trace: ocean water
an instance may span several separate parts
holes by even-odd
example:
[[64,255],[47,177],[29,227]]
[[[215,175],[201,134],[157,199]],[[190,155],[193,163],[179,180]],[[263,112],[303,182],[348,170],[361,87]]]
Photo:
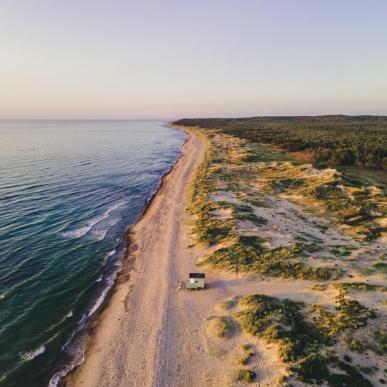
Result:
[[82,360],[85,337],[85,325],[101,303],[115,277],[125,246],[125,229],[137,220],[152,195],[158,187],[162,177],[171,167],[180,153],[184,135],[159,121],[98,121],[54,120],[0,120],[0,386],[54,386],[69,369]]

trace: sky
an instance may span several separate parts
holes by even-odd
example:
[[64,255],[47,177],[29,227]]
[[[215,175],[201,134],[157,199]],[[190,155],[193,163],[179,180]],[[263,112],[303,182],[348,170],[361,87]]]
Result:
[[161,118],[317,114],[387,114],[387,1],[383,0],[189,0],[0,0],[0,118]]

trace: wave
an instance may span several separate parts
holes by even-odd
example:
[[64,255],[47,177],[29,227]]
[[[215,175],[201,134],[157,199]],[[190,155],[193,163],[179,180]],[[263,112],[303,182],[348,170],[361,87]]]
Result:
[[[62,378],[63,378],[76,367],[84,362],[84,350],[78,350],[78,356],[74,356],[72,362],[70,363],[65,367],[58,371],[53,375],[49,381],[48,386],[49,387],[54,387],[58,386]],[[80,346],[80,348],[82,347],[84,346]]]
[[106,279],[106,284],[100,295],[96,300],[94,304],[89,311],[88,316],[89,317],[91,317],[98,309],[102,304],[107,294],[113,285],[117,275],[119,265],[118,264],[116,269],[111,276]]
[[[117,209],[127,203],[126,201],[122,201],[117,203],[104,212],[102,215],[95,217],[89,220],[86,225],[77,229],[61,233],[63,237],[73,239],[79,238],[87,234],[97,225],[101,222],[109,218],[110,214]],[[100,240],[105,237],[108,230],[104,230],[106,231],[97,233],[97,239]],[[110,227],[119,221],[118,218],[113,224],[109,224]]]
[[118,223],[121,219],[119,218],[114,218],[108,220],[101,225],[101,227],[98,227],[98,226],[90,231],[90,237],[91,239],[100,241],[105,239],[106,236],[111,227]]
[[104,262],[105,264],[110,258],[111,257],[116,254],[116,249],[114,249],[110,251],[105,255]]
[[[62,351],[67,353],[71,356],[72,360],[54,374],[49,381],[48,387],[57,387],[62,379],[63,378],[76,367],[84,362],[85,350],[86,346],[84,340],[85,336],[87,336],[85,329],[87,323],[93,316],[100,307],[105,299],[107,294],[113,285],[117,276],[117,274],[121,265],[116,262],[114,271],[108,277],[104,279],[104,285],[102,291],[89,310],[87,314],[83,314],[79,322],[76,330],[74,330],[66,342],[62,347]],[[111,256],[116,252],[114,250],[107,254]],[[100,282],[102,279],[100,280],[96,282]],[[71,311],[66,317],[71,313]]]
[[30,361],[34,359],[36,357],[42,354],[46,351],[46,347],[45,346],[41,346],[36,349],[28,352],[20,352],[19,354],[20,358],[24,361]]

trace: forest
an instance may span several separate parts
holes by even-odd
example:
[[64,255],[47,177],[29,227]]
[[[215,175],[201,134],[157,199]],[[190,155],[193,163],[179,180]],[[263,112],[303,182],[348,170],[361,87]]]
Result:
[[215,118],[183,119],[173,122],[177,125],[194,126],[210,129],[218,129],[225,133],[256,142],[276,145],[289,152],[309,152],[315,162],[340,165],[356,166],[371,169],[387,170],[387,116],[360,116],[328,115],[326,116],[288,116],[236,118]]

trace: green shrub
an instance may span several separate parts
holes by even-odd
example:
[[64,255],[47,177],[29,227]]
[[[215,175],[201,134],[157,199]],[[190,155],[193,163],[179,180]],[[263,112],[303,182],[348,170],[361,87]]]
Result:
[[233,378],[235,382],[240,382],[248,384],[253,382],[256,376],[256,375],[253,371],[244,369],[237,370]]

